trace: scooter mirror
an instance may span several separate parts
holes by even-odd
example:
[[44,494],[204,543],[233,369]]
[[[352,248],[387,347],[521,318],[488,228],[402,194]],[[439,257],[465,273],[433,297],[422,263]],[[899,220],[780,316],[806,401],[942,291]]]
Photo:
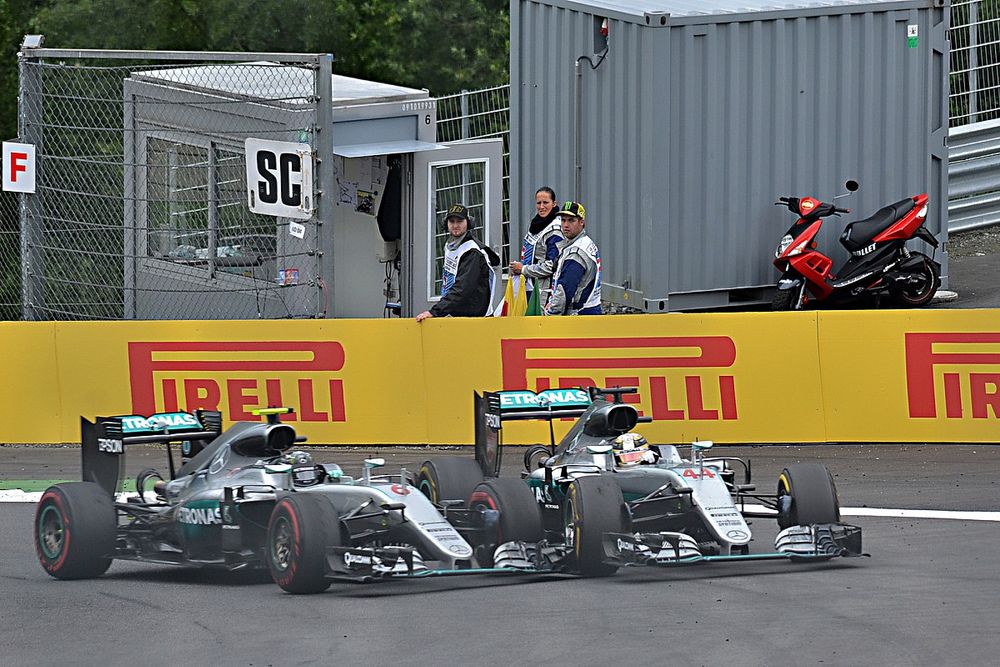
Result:
[[853,192],[857,191],[860,187],[859,183],[852,179],[846,181],[845,186],[849,192]]

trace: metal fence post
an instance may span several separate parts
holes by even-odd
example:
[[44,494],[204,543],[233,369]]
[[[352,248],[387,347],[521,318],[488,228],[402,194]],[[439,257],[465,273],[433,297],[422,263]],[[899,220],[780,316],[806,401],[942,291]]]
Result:
[[970,2],[969,7],[969,20],[968,24],[969,44],[968,84],[969,88],[969,123],[977,123],[978,103],[978,16],[979,2]]
[[315,111],[316,125],[314,129],[314,162],[319,176],[314,181],[319,184],[316,195],[316,240],[320,297],[317,303],[317,317],[330,317],[335,313],[336,304],[331,304],[334,313],[323,312],[326,296],[334,294],[333,245],[335,241],[332,221],[336,202],[334,170],[333,131],[332,54],[323,54],[319,59],[317,70]]
[[218,248],[219,217],[219,202],[217,185],[218,181],[217,170],[216,142],[209,142],[208,155],[207,186],[208,210],[207,210],[208,232],[207,246],[208,252],[208,269],[209,277],[213,279],[216,277]]
[[43,319],[42,311],[45,303],[44,284],[43,220],[39,186],[44,179],[44,162],[42,115],[42,97],[43,81],[39,58],[29,57],[30,49],[25,48],[18,54],[19,76],[18,132],[20,141],[34,145],[36,150],[36,194],[19,194],[20,202],[22,313],[23,319],[30,321]]
[[[463,89],[460,94],[461,124],[461,133],[460,137],[463,141],[470,138],[469,121],[469,90]],[[469,184],[471,177],[471,171],[468,165],[464,165],[462,177],[462,204],[467,206],[470,198]]]

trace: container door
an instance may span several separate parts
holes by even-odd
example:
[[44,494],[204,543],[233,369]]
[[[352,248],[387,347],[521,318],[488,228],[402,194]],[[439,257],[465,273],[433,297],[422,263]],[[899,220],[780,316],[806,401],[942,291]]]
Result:
[[439,301],[442,282],[443,248],[448,236],[443,217],[450,204],[462,203],[470,210],[475,234],[501,256],[502,210],[503,140],[498,138],[449,143],[445,149],[413,154],[413,214],[408,225],[404,223],[402,277],[403,317],[412,317]]

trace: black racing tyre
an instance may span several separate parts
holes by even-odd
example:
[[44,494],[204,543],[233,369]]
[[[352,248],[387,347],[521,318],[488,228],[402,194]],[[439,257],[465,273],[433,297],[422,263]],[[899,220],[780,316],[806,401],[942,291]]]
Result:
[[420,491],[434,503],[450,500],[466,501],[476,486],[483,478],[482,470],[475,459],[460,457],[443,457],[427,460],[422,463],[418,472],[416,484]]
[[576,478],[568,487],[564,509],[565,542],[571,549],[570,557],[575,570],[584,576],[597,577],[613,575],[619,566],[605,562],[604,533],[631,532],[631,522],[619,483],[606,476],[593,475]]
[[306,493],[293,493],[280,499],[272,511],[268,527],[266,557],[273,580],[285,591],[295,594],[309,594],[322,592],[330,586],[331,580],[327,578],[326,547],[342,545],[339,517],[330,500],[321,495]]
[[533,445],[526,450],[523,458],[525,469],[530,472],[542,466],[551,455],[550,448],[542,445]]
[[791,526],[827,523],[836,523],[840,521],[839,502],[835,485],[831,475],[825,465],[818,463],[799,463],[786,466],[778,479],[777,491],[779,514],[777,519],[779,527],[783,529]]
[[543,539],[544,533],[541,511],[533,494],[525,482],[519,479],[507,478],[494,478],[479,482],[470,494],[467,505],[470,510],[496,510],[499,514],[495,533],[472,536],[480,566],[492,568],[494,551],[498,545],[512,541],[536,543]]
[[923,263],[921,274],[921,280],[915,283],[905,285],[891,291],[892,298],[897,305],[904,307],[920,307],[926,305],[934,296],[941,284],[939,272],[934,263],[930,258],[921,253],[913,252],[910,256],[921,258]]
[[114,552],[117,528],[117,516],[111,495],[94,482],[74,482],[55,485],[45,491],[36,508],[34,527],[34,542],[39,561],[47,573],[58,579],[82,579],[100,576],[109,568]]

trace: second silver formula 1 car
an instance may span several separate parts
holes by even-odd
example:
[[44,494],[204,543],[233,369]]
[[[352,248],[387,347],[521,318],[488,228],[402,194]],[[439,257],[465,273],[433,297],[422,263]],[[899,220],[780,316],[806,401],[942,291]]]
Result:
[[[537,394],[527,391],[509,391],[476,395],[476,461],[439,458],[423,463],[417,485],[435,502],[464,498],[471,510],[493,509],[500,514],[496,532],[477,533],[474,543],[481,558],[509,565],[543,569],[552,568],[594,576],[608,575],[625,565],[667,566],[718,561],[782,559],[796,561],[818,561],[861,554],[861,528],[840,522],[839,498],[831,475],[822,463],[789,464],[778,477],[775,493],[758,492],[751,482],[751,462],[735,457],[712,456],[712,442],[694,442],[686,459],[677,445],[651,445],[633,428],[642,420],[634,407],[621,399],[634,388],[548,390]],[[523,481],[499,478],[504,421],[579,418],[558,445],[537,446],[526,451]],[[751,550],[752,532],[747,518],[775,518],[780,528],[772,548]]]

